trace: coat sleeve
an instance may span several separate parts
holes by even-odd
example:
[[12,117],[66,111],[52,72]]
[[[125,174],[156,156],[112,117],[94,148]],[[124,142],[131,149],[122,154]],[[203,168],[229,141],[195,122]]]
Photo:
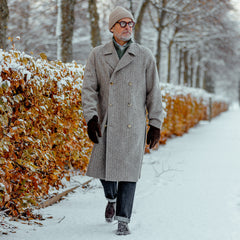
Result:
[[146,71],[146,83],[147,87],[146,98],[146,104],[148,113],[149,125],[151,125],[158,128],[161,128],[165,115],[165,112],[162,105],[162,100],[160,84],[159,77],[157,70],[156,64],[154,58],[151,54]]
[[83,114],[85,119],[87,123],[94,115],[98,116],[98,85],[97,76],[96,74],[94,50],[90,53],[90,54],[85,68],[83,81],[82,92],[81,97],[82,95],[82,102]]

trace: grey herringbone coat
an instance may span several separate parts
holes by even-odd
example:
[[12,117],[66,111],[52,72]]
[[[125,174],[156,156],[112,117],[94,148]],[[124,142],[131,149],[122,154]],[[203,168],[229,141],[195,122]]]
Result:
[[148,110],[149,124],[154,126],[160,128],[163,120],[163,113],[161,95],[158,75],[154,58],[150,51],[146,48],[136,43],[132,43],[127,50],[123,57],[119,60],[118,56],[112,41],[104,45],[94,48],[90,54],[86,66],[84,76],[82,92],[82,98],[83,114],[87,123],[94,115],[98,116],[101,126],[102,136],[99,140],[99,143],[94,145],[90,161],[87,172],[87,176],[103,179],[110,181],[131,181],[135,182],[139,179],[140,175],[145,144],[146,128],[146,109]]

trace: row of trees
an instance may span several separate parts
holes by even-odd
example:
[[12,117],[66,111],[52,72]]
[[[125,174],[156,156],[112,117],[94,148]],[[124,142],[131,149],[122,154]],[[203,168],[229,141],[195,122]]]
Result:
[[[0,0],[1,4],[1,40],[0,44],[3,48],[7,46],[3,39],[7,39],[7,36],[14,37],[20,35],[21,39],[17,44],[18,48],[27,52],[31,51],[35,53],[44,52],[48,55],[49,59],[57,59],[68,62],[74,59],[84,63],[91,48],[106,42],[111,36],[107,27],[109,12],[117,5],[121,5],[132,11],[136,21],[134,36],[136,41],[150,48],[154,52],[161,80],[165,82],[203,88],[211,92],[224,90],[232,95],[233,89],[236,89],[239,73],[237,69],[239,54],[238,48],[239,32],[237,25],[233,17],[233,7],[229,0],[117,0],[102,1],[98,0],[17,0]],[[8,12],[9,8],[8,27],[6,32]]]

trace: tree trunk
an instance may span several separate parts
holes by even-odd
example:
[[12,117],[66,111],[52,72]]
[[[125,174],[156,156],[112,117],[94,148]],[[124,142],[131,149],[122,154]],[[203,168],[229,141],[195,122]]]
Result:
[[172,53],[171,49],[172,51],[173,40],[170,40],[168,48],[168,68],[167,79],[167,83],[170,83],[171,79],[171,60],[172,54],[170,53]]
[[212,78],[209,73],[210,69],[209,63],[206,63],[205,66],[204,76],[203,83],[203,89],[210,93],[214,93],[214,83],[212,79]]
[[193,87],[193,83],[194,69],[194,62],[193,55],[192,53],[190,60],[190,64],[191,68],[190,73],[190,87]]
[[149,2],[149,0],[144,0],[140,10],[139,13],[139,15],[137,16],[134,34],[134,38],[136,42],[141,43],[141,31],[142,23],[145,11],[146,11],[147,6]]
[[6,42],[7,26],[7,22],[9,14],[8,6],[7,1],[8,0],[0,0],[0,48],[5,49],[6,49]]
[[72,60],[72,40],[73,34],[74,20],[75,22],[74,15],[74,10],[75,0],[58,0],[58,22],[57,26],[58,30],[57,29],[58,41],[58,59],[64,62],[71,62]]
[[30,23],[29,25],[30,11],[30,3],[27,1],[21,4],[21,6],[22,17],[23,18],[19,19],[19,29],[21,33],[21,42],[23,42],[24,46],[24,51],[27,52],[29,48],[29,42],[33,39],[29,39],[29,33],[31,30],[29,29]]
[[155,58],[156,56],[156,63],[159,74],[160,74],[160,70],[161,70],[160,66],[161,58],[161,39],[162,31],[160,28],[158,32],[157,45],[157,50]]
[[196,75],[196,88],[200,88],[200,74],[201,66],[200,68],[201,55],[202,54],[198,53],[198,61]]
[[90,20],[91,30],[91,39],[92,47],[95,47],[101,44],[101,38],[99,24],[99,15],[97,11],[97,0],[89,0],[88,3],[88,7]]
[[181,85],[181,75],[182,61],[182,49],[180,49],[179,52],[179,57],[178,72],[178,85]]
[[207,75],[207,70],[204,70],[203,83],[203,87],[204,91],[206,89],[206,85],[207,79],[206,81]]
[[186,51],[188,50],[184,51],[184,58],[183,56],[184,62],[184,85],[186,86],[190,85],[188,83],[188,51]]
[[160,74],[161,66],[160,67],[161,63],[161,51],[162,33],[163,27],[164,29],[163,23],[166,15],[166,11],[164,10],[162,10],[166,7],[167,3],[167,0],[161,0],[162,4],[161,3],[162,7],[161,12],[158,12],[158,34],[157,45],[156,62],[159,74]]

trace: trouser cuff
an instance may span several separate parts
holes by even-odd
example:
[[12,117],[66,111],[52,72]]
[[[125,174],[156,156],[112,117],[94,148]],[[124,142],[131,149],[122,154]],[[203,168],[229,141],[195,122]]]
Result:
[[115,199],[111,199],[107,198],[107,201],[111,203],[116,203],[116,197]]
[[122,222],[129,223],[130,223],[130,219],[126,217],[116,216],[115,215],[114,219]]

